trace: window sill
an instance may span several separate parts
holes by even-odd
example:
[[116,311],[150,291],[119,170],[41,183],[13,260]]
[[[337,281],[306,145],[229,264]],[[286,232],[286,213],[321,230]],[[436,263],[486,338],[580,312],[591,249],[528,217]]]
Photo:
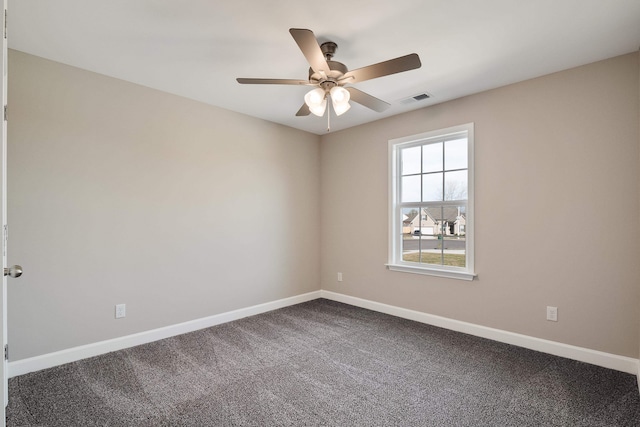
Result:
[[394,271],[435,276],[440,277],[471,281],[476,277],[476,274],[462,271],[443,270],[432,268],[427,268],[393,264],[385,264],[388,269]]

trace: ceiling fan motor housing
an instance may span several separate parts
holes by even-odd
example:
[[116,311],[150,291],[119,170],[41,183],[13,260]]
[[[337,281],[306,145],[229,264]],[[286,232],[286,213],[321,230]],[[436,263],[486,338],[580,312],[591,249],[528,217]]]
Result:
[[330,69],[329,71],[320,70],[316,73],[312,68],[309,68],[309,81],[322,87],[325,91],[329,91],[333,87],[340,85],[338,81],[348,70],[346,66],[339,62],[331,60],[335,53],[338,47],[336,43],[329,41],[321,44],[320,48]]

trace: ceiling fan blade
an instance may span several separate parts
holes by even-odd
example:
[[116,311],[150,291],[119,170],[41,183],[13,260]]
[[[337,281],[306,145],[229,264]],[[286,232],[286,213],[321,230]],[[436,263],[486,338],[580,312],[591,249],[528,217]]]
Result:
[[296,114],[296,116],[308,116],[310,113],[310,111],[308,106],[305,102]]
[[421,67],[421,62],[418,55],[414,53],[408,55],[371,65],[347,72],[341,80],[348,80],[349,83],[356,83],[384,76],[419,68]]
[[236,78],[237,82],[243,84],[268,84],[291,85],[314,85],[307,80],[282,79],[274,79],[252,78]]
[[330,69],[314,34],[311,30],[291,28],[290,33],[298,45],[314,72],[321,72],[319,71],[329,72]]
[[383,112],[391,106],[390,104],[375,97],[359,90],[353,87],[344,87],[351,95],[350,99],[353,101],[371,109],[377,112]]

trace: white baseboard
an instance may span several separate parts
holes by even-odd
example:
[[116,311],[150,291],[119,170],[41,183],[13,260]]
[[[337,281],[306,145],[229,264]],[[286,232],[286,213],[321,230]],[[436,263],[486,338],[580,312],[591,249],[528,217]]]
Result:
[[8,363],[8,374],[9,378],[99,355],[151,342],[194,331],[282,308],[320,298],[320,290],[308,293],[244,308],[174,325],[99,342],[68,349]]
[[423,323],[555,355],[612,369],[637,375],[640,389],[640,362],[636,359],[607,353],[487,327],[416,311],[324,290],[320,290],[296,296],[215,315],[204,318],[113,339],[90,344],[8,363],[8,374],[10,378],[28,373],[127,348],[198,330],[320,298],[324,298]]
[[638,359],[631,358],[561,343],[483,326],[407,309],[328,291],[320,290],[321,297],[359,307],[407,319],[472,335],[518,346],[603,367],[637,375],[640,387],[640,367]]

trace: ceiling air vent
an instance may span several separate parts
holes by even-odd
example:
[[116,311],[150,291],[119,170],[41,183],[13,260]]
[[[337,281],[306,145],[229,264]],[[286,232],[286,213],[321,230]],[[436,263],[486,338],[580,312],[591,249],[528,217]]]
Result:
[[432,96],[425,92],[420,94],[414,95],[404,99],[400,100],[400,103],[405,104],[410,104],[416,102],[425,100],[430,98]]

